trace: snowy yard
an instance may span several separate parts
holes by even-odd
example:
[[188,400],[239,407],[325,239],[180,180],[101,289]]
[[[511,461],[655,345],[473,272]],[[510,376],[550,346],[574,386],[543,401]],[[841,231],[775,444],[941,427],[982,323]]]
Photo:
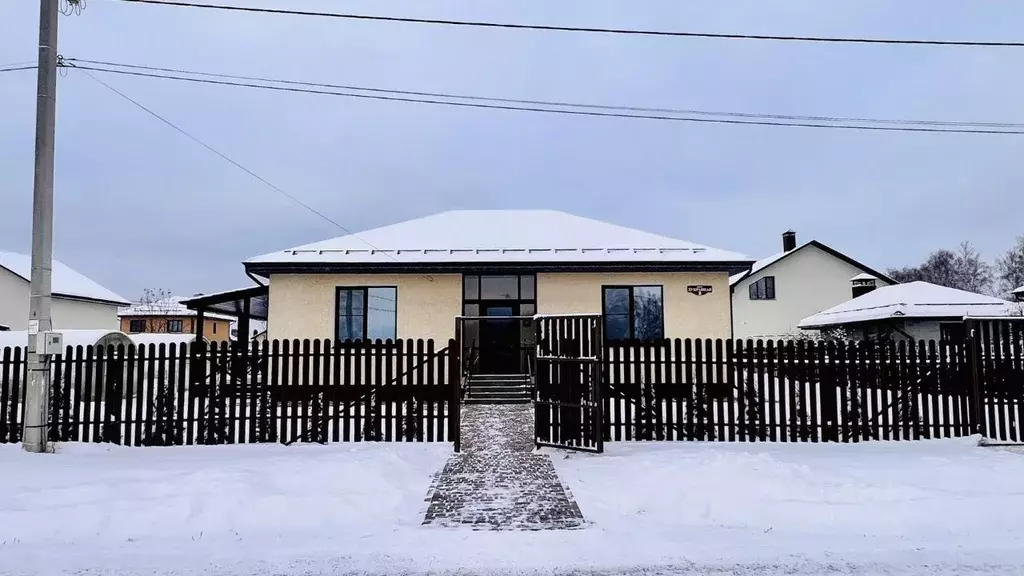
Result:
[[486,532],[421,526],[432,475],[440,470],[451,448],[445,444],[252,445],[204,447],[144,448],[64,444],[57,455],[27,455],[16,446],[0,446],[0,574],[102,573],[107,574],[216,574],[380,572],[462,569],[503,572],[514,568],[546,572],[573,567],[598,571],[635,567],[673,567],[699,574],[709,565],[727,574],[823,573],[908,574],[1023,573],[1024,561],[1024,454],[977,446],[963,439],[909,443],[813,444],[610,443],[602,457],[547,450],[590,524],[585,529],[553,532]]

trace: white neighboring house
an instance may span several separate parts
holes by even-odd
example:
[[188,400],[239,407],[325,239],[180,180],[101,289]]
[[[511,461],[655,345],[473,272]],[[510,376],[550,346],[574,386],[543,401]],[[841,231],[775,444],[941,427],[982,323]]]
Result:
[[1024,302],[1024,285],[1011,291],[1011,295],[1015,302]]
[[1021,316],[1024,305],[992,297],[919,281],[880,288],[870,293],[805,318],[800,323],[801,329],[825,331],[841,327],[850,339],[874,339],[951,340],[963,338],[965,317],[1006,317]]
[[816,240],[797,245],[795,232],[787,231],[783,236],[783,251],[754,263],[749,271],[730,276],[733,322],[733,338],[789,339],[800,335],[799,322],[806,317],[881,287],[897,283],[891,278]]
[[[93,329],[118,330],[118,307],[128,305],[128,301],[60,262],[53,259],[51,283],[52,287],[51,315],[54,330]],[[14,331],[28,329],[31,268],[30,256],[16,253],[0,251],[0,324]]]

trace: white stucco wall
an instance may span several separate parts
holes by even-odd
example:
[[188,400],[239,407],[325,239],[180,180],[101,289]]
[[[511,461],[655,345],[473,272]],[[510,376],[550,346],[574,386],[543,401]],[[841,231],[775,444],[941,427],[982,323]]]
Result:
[[[739,282],[735,287],[732,295],[735,338],[787,338],[801,333],[797,324],[804,318],[851,299],[852,295],[851,278],[864,271],[813,246],[808,246]],[[749,295],[749,285],[766,276],[775,276],[776,300],[750,300]],[[879,278],[876,285],[881,287],[889,284]]]
[[[54,297],[51,302],[51,315],[54,329],[99,329],[118,330],[117,305],[86,301],[81,301]],[[0,323],[7,326],[12,330],[26,330],[28,326],[30,287],[28,282],[5,269],[0,269]]]

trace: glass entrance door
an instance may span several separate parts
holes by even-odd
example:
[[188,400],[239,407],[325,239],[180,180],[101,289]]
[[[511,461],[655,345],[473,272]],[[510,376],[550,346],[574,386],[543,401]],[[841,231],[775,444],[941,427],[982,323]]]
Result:
[[480,364],[481,372],[485,374],[512,374],[520,372],[519,359],[520,343],[519,324],[515,319],[505,318],[517,315],[514,307],[502,303],[502,305],[484,305],[483,315],[489,318],[480,321]]

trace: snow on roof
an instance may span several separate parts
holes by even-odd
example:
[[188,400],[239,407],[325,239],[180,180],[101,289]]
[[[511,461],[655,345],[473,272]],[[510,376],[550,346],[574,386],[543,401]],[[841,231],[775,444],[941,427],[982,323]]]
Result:
[[556,211],[548,210],[456,210],[442,213],[254,257],[247,264],[278,263],[385,263],[583,262],[725,262],[748,263],[751,259],[744,255]]
[[923,282],[918,281],[883,287],[803,319],[797,326],[805,329],[895,318],[958,318],[970,316],[1012,316],[1016,309],[1013,303],[997,298]]
[[[57,260],[52,260],[51,290],[54,296],[64,296],[112,303],[122,305],[130,304],[125,299],[62,263]],[[27,281],[31,281],[31,256],[17,253],[0,251],[0,266]]]
[[788,254],[799,250],[814,241],[808,241],[794,248],[793,250],[780,252],[754,262],[749,271],[731,276],[730,277],[730,285],[734,285],[747,276],[752,275],[776,262]]
[[1021,286],[1011,291],[1012,294],[1024,294],[1024,285]]
[[[128,307],[120,309],[118,313],[118,317],[137,316],[182,316],[189,317],[196,316],[197,312],[188,308],[182,302],[184,297],[173,296],[149,302],[142,302],[134,303]],[[206,312],[203,317],[229,320],[233,321],[234,317],[222,314]]]
[[855,276],[850,279],[852,281],[875,280],[879,279],[875,275],[868,273],[864,272]]

